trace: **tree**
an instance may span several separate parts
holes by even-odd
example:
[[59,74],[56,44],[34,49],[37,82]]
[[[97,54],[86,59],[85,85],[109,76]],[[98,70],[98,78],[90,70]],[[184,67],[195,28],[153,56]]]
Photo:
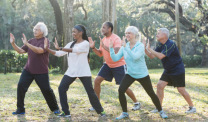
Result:
[[[198,6],[194,6],[194,11],[198,18],[191,18],[183,13],[183,9],[181,5],[179,3],[179,20],[181,24],[181,29],[193,32],[193,33],[198,35],[198,37],[203,37],[203,36],[208,34],[208,13],[206,0],[196,0],[194,1],[198,4],[193,4]],[[143,6],[144,8],[142,9],[146,9],[141,15],[141,16],[146,14],[150,12],[154,12],[165,13],[169,15],[172,20],[175,20],[176,16],[175,15],[175,0],[157,0],[144,5]],[[206,51],[207,45],[205,45],[202,43],[200,43],[204,46],[203,51],[204,52]],[[206,53],[204,53],[205,55],[202,55],[202,59],[206,59],[207,55],[206,57]],[[137,11],[133,11],[133,13],[138,13]],[[141,8],[140,4],[137,8]],[[206,62],[208,61],[204,61],[202,62]],[[205,65],[207,64],[202,64]],[[199,9],[196,9],[197,8]]]
[[103,22],[108,21],[112,22],[114,26],[114,33],[117,33],[117,19],[116,8],[117,0],[102,0],[102,11],[103,9],[102,13],[103,11],[102,16]]

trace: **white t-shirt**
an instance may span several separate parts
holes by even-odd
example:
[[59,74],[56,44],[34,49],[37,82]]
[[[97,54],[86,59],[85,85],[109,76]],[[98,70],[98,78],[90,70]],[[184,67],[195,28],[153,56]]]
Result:
[[[85,40],[82,42],[74,45],[72,49],[72,52],[70,53],[63,51],[56,51],[55,56],[59,56],[57,57],[63,56],[67,54],[68,66],[68,68],[66,72],[65,71],[65,75],[72,77],[80,77],[91,76],[90,65],[89,67],[88,59],[88,55],[90,47],[88,41]],[[70,47],[73,42],[69,42],[64,48],[70,48]]]

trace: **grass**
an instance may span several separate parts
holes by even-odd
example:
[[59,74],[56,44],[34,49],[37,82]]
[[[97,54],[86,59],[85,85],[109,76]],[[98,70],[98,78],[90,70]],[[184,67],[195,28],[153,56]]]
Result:
[[[142,109],[138,111],[130,111],[133,104],[132,100],[127,96],[128,105],[128,109],[130,117],[131,118],[124,121],[208,121],[208,68],[186,68],[186,89],[191,96],[194,104],[197,109],[197,114],[187,114],[183,113],[189,108],[187,104],[183,98],[178,92],[176,88],[171,87],[167,86],[165,89],[165,96],[163,105],[163,109],[165,110],[169,117],[168,119],[164,120],[160,118],[159,114],[150,113],[150,111],[155,108],[151,100],[137,81],[131,87],[135,94],[137,99],[142,105]],[[63,118],[60,119],[51,113],[40,91],[35,82],[32,83],[26,95],[25,100],[26,115],[22,116],[15,116],[11,114],[16,108],[16,100],[17,84],[21,73],[13,73],[9,74],[0,74],[0,121],[69,121]],[[99,118],[99,116],[94,112],[88,112],[88,110],[91,106],[88,99],[87,95],[83,87],[81,82],[77,79],[70,87],[68,91],[68,101],[73,121],[114,121],[117,116],[122,112],[119,102],[118,97],[118,91],[117,93],[118,86],[116,86],[114,81],[111,83],[105,81],[102,85],[101,99],[101,103],[105,110],[108,115],[105,120]],[[60,105],[58,91],[58,87],[63,76],[64,75],[58,74],[50,74],[50,80],[51,86],[54,91],[58,101],[59,107]],[[161,69],[154,69],[149,71],[150,75],[155,92],[156,90],[156,85],[161,74],[163,70]],[[98,71],[98,70],[92,72],[94,80]]]

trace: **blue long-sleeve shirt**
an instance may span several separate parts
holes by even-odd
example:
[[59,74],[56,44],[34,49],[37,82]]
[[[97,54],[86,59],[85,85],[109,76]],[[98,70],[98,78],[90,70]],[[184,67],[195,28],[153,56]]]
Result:
[[144,45],[140,42],[138,41],[131,50],[130,47],[130,43],[128,42],[125,47],[122,46],[117,54],[116,55],[113,48],[110,48],[110,55],[113,61],[115,61],[115,62],[122,58],[124,56],[125,61],[127,66],[127,70],[126,74],[128,74],[132,77],[136,79],[142,78],[147,76],[149,74],[148,71],[145,60],[145,54]]

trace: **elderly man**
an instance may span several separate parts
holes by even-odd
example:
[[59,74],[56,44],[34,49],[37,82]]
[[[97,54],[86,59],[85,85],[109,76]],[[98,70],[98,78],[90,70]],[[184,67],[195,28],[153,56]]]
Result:
[[[159,43],[156,49],[154,50],[150,48],[149,40],[148,42],[145,51],[145,52],[149,58],[150,57],[151,59],[155,57],[159,58],[162,62],[164,69],[164,71],[157,85],[157,94],[162,106],[162,102],[164,97],[164,89],[167,85],[177,87],[178,92],[181,94],[189,105],[189,110],[186,111],[186,113],[194,113],[196,112],[196,108],[194,106],[188,93],[185,89],[185,70],[183,62],[176,45],[173,41],[169,39],[169,30],[165,28],[160,28],[157,33],[157,39],[159,42]],[[158,110],[156,109],[152,111],[153,113],[158,112]],[[144,45],[146,44],[145,40],[144,42],[143,41]]]
[[53,91],[50,86],[49,79],[48,70],[49,54],[44,48],[44,40],[48,39],[44,36],[47,36],[48,32],[48,30],[45,24],[41,22],[38,22],[35,26],[33,30],[35,38],[31,38],[28,42],[24,34],[22,40],[24,44],[21,48],[16,45],[14,36],[10,32],[10,42],[13,47],[19,54],[28,53],[28,59],[23,71],[20,77],[17,89],[17,110],[11,114],[17,115],[18,114],[25,114],[24,101],[25,95],[27,91],[33,80],[35,80],[41,91],[50,109],[50,110],[54,112],[54,114],[58,114],[60,113],[58,105],[54,94]]

